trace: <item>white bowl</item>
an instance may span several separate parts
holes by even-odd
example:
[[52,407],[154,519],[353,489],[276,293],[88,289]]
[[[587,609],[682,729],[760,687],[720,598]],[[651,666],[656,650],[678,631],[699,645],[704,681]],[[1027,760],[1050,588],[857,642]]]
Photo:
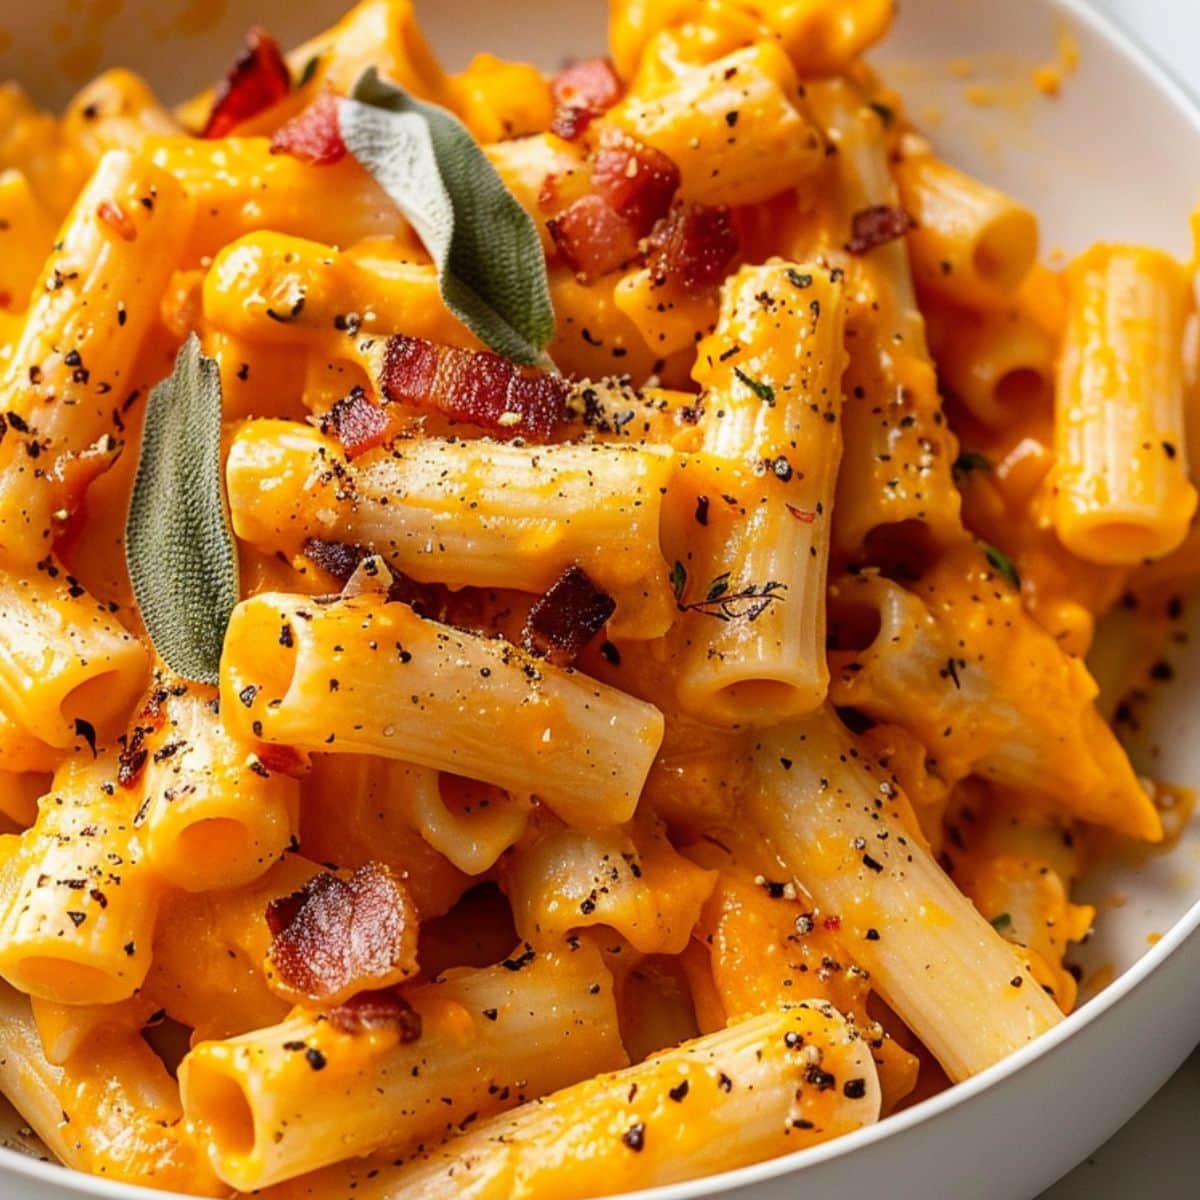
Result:
[[[1113,974],[1113,980],[1049,1035],[981,1075],[867,1130],[820,1147],[723,1176],[644,1193],[665,1200],[718,1194],[796,1200],[880,1194],[899,1200],[945,1196],[989,1200],[1028,1200],[1092,1151],[1142,1106],[1200,1040],[1200,821],[1192,821],[1171,853],[1108,865],[1088,880],[1088,895],[1100,904],[1096,933],[1079,957],[1087,975]],[[904,0],[898,24],[879,59],[948,158],[1029,202],[1042,217],[1046,246],[1073,251],[1096,239],[1145,241],[1187,253],[1186,218],[1200,186],[1200,115],[1164,72],[1091,10],[1071,0]],[[218,74],[248,24],[263,23],[286,42],[307,36],[342,9],[341,0],[247,0],[179,5],[191,20],[164,18],[161,0],[128,0],[117,15],[98,25],[75,0],[43,0],[4,14],[11,40],[0,52],[0,78],[14,75],[48,103],[61,103],[79,81],[64,75],[64,66],[133,65],[174,100]],[[467,0],[417,0],[427,30],[450,64],[459,66],[477,47],[534,59],[547,66],[602,45],[603,0],[505,0],[487,5]],[[1193,605],[1191,646],[1175,647],[1176,680],[1162,689],[1133,749],[1146,773],[1178,783],[1200,785],[1200,608]],[[148,1200],[150,1192],[85,1177],[33,1159],[18,1117],[0,1107],[0,1141],[27,1151],[0,1149],[0,1196],[32,1200],[62,1200],[69,1195]],[[1080,66],[1054,101],[1034,95],[1031,67],[1051,60],[1063,25],[1080,48]],[[969,79],[948,65],[970,59]],[[70,32],[48,33],[59,20]]]

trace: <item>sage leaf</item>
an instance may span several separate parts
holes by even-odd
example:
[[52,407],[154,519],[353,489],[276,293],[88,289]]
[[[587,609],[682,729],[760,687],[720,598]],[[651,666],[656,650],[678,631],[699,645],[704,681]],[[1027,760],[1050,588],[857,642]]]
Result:
[[238,596],[237,552],[222,491],[220,453],[222,401],[218,364],[201,353],[199,339],[192,333],[179,352],[172,373],[152,389],[146,412],[142,447],[126,522],[126,561],[140,613],[158,654],[170,669],[187,680],[216,684],[225,630]]
[[339,128],[350,154],[372,175],[413,226],[437,267],[441,296],[448,308],[490,348],[516,363],[545,365],[544,349],[553,336],[555,324],[544,257],[536,225],[507,188],[466,127],[448,111],[416,99],[401,88],[381,79],[373,67],[359,78],[349,99],[339,101]]

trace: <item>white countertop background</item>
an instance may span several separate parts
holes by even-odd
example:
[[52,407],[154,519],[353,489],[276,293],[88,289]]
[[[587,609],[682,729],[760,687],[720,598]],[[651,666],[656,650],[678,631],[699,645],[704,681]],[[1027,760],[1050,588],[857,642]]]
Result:
[[[1200,1168],[1196,1148],[1200,1133],[1200,1049],[1144,1109],[1093,1155],[1041,1196],[1041,1200],[1138,1200],[1145,1195],[1169,1200],[1200,1197]],[[1200,99],[1200,0],[1090,0],[1099,9],[1106,10]],[[1200,181],[1188,180],[1187,185],[1195,190]],[[1200,1004],[1200,980],[1196,1000]]]

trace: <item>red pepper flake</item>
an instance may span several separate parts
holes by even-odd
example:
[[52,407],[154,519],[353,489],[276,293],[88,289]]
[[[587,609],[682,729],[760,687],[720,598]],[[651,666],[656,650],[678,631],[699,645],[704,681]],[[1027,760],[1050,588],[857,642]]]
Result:
[[531,607],[524,628],[524,642],[530,650],[544,655],[560,665],[569,665],[603,627],[615,610],[615,603],[610,596],[598,588],[581,567],[572,564]]
[[338,119],[338,98],[332,91],[325,91],[297,115],[279,127],[272,138],[270,149],[272,154],[286,153],[314,166],[328,165],[337,162],[347,154],[347,148],[341,134]]
[[355,386],[349,394],[336,402],[322,420],[321,427],[323,433],[336,437],[341,443],[348,458],[353,459],[364,453],[381,445],[386,439],[389,428],[389,421],[382,408],[369,399],[362,388]]
[[288,94],[291,89],[291,75],[277,43],[264,29],[254,27],[247,33],[244,46],[216,90],[213,108],[202,133],[205,138],[228,137],[235,127],[264,111]]
[[797,520],[805,524],[814,524],[816,517],[816,513],[812,510],[802,509],[788,502],[786,506],[788,512]]
[[675,208],[655,226],[647,242],[648,263],[655,284],[693,295],[715,288],[724,280],[740,247],[728,208],[683,203]]
[[137,239],[138,231],[133,221],[118,202],[103,199],[97,206],[96,214],[99,220],[124,241],[131,243]]
[[379,1029],[396,1028],[401,1044],[409,1044],[419,1039],[422,1031],[421,1015],[394,988],[360,993],[325,1013],[327,1020],[341,1032],[354,1034]]
[[295,779],[303,778],[307,771],[307,761],[301,753],[292,747],[284,745],[263,744],[256,747],[256,758],[270,773],[285,775]]
[[835,932],[840,928],[841,920],[837,915],[831,915],[824,918],[822,922],[824,928],[830,932]]
[[638,252],[638,238],[630,224],[601,195],[589,194],[578,199],[556,217],[547,221],[547,228],[561,257],[584,283],[589,283],[633,260]]
[[476,424],[500,439],[519,437],[538,442],[548,441],[567,417],[568,384],[562,377],[538,370],[522,368],[487,350],[476,352],[440,345],[399,334],[387,341],[380,389],[389,401],[419,408],[435,408],[454,419]]
[[908,213],[899,207],[888,205],[874,205],[856,212],[852,219],[851,239],[844,245],[848,253],[862,255],[879,246],[901,237],[914,227],[915,223]]
[[603,58],[590,58],[573,64],[558,73],[552,81],[551,90],[556,109],[550,130],[569,142],[581,136],[594,118],[613,106],[619,100],[622,90],[620,81],[610,61]]
[[346,879],[326,872],[313,877],[300,891],[269,903],[265,915],[273,939],[267,957],[274,976],[270,982],[274,991],[294,1002],[344,1004],[362,990],[389,986],[416,972],[417,914],[408,893],[391,869],[379,862],[368,862]]

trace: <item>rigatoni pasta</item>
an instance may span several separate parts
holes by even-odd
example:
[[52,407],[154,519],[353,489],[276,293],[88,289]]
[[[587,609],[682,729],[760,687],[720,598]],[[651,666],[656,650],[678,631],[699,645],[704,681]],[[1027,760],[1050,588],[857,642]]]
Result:
[[1193,582],[1198,329],[1186,269],[1158,249],[1110,242],[1041,262],[1033,208],[946,162],[860,55],[887,30],[890,0],[611,0],[610,52],[549,73],[481,51],[460,73],[445,71],[420,33],[411,0],[362,0],[338,24],[288,52],[255,27],[216,86],[178,105],[123,67],[104,72],[54,118],[13,86],[0,94],[0,1088],[55,1158],[96,1175],[199,1195],[258,1194],[269,1200],[585,1197],[689,1180],[827,1143],[985,1070],[1050,1030],[1077,1001],[1073,947],[1107,919],[1075,891],[1092,860],[1115,845],[1170,842],[1169,782],[1144,777],[1117,739],[1138,709],[1120,701],[1119,664],[1084,661],[1098,623],[1119,604],[1130,647],[1150,656]]
[[1180,265],[1163,253],[1135,247],[1097,246],[1073,262],[1067,272],[1068,316],[1056,403],[1055,527],[1065,546],[1086,561],[1127,564],[1164,556],[1181,543],[1197,505],[1196,490],[1188,479],[1183,422],[1182,346],[1187,284]]

